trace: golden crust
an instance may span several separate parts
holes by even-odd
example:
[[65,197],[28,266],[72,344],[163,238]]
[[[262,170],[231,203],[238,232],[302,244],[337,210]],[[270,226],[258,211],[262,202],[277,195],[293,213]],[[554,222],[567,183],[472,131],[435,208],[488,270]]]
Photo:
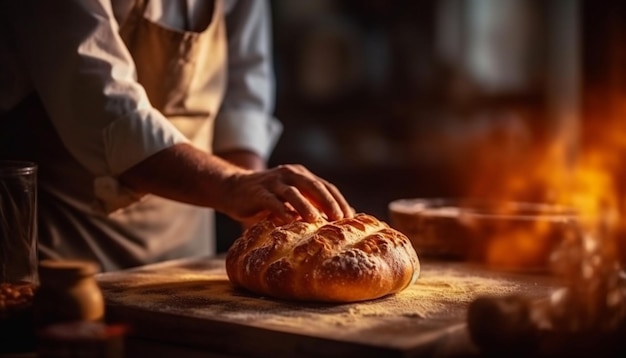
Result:
[[263,295],[292,300],[335,302],[352,302],[377,298],[398,292],[415,282],[420,272],[420,265],[416,252],[406,236],[370,215],[358,214],[353,217],[331,222],[323,221],[312,223],[298,221],[282,226],[276,226],[269,221],[264,221],[248,229],[233,244],[226,255],[226,268],[229,279],[235,285]]

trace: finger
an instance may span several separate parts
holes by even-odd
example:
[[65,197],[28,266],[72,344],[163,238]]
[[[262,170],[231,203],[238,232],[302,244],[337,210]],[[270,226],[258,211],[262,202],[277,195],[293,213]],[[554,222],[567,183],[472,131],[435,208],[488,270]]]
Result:
[[296,187],[288,185],[283,185],[277,189],[279,197],[285,201],[295,209],[305,221],[310,222],[314,222],[320,219],[319,211],[316,208]]
[[353,216],[353,210],[340,192],[335,186],[311,173],[306,167],[296,164],[284,165],[278,167],[286,182],[294,185],[321,211],[331,220],[337,220],[345,217],[349,217]]
[[308,189],[304,190],[306,196],[318,210],[324,213],[329,220],[337,220],[342,218],[343,216],[341,208],[327,187],[322,182],[315,182],[310,184],[306,184],[312,186]]
[[[355,212],[354,208],[350,206],[346,199],[337,187],[325,180],[323,181],[327,188],[338,204],[344,217],[350,217],[354,216]],[[336,219],[340,219],[343,217],[339,217]]]
[[[343,209],[339,201],[345,202],[345,200],[338,190],[321,179],[314,177],[313,179],[309,178],[303,178],[300,187],[309,200],[311,200],[316,207],[325,214],[329,220],[337,220],[343,218]],[[349,206],[346,202],[345,206]]]
[[256,211],[244,219],[246,221],[266,218],[270,216],[274,217],[277,221],[284,221],[290,218],[288,210],[282,200],[272,193],[268,191],[264,191],[261,193],[254,196],[253,200],[257,201],[258,205],[262,210]]
[[267,210],[263,210],[251,216],[246,217],[239,220],[244,229],[247,229],[263,220],[268,219],[271,217],[271,213]]
[[267,219],[271,221],[277,226],[282,226],[293,222],[301,218],[300,214],[294,210],[293,209],[290,205],[286,205],[287,209],[286,213],[284,217],[278,217],[271,215]]
[[333,205],[329,212],[328,208],[324,209],[323,202],[332,202],[333,200],[327,197],[322,199],[323,201],[318,203],[318,207],[328,215],[330,219],[338,220],[344,217],[353,217],[356,211],[350,206],[345,198],[336,186],[324,179],[319,177],[312,173],[305,167],[301,165],[296,164],[288,166],[292,171],[305,177],[320,181],[325,185],[326,189],[332,196],[339,207],[339,211],[337,211],[337,206]]

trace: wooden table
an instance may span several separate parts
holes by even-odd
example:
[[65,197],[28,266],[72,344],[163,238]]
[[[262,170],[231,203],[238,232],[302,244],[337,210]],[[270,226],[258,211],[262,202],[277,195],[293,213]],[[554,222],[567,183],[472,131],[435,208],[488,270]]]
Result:
[[223,259],[202,257],[166,262],[123,271],[99,274],[97,278],[106,299],[108,321],[127,323],[131,329],[127,346],[128,355],[147,354],[152,357],[183,354],[187,357],[230,357],[234,356],[257,357],[415,357],[419,356],[438,357],[467,356],[479,353],[468,337],[465,322],[467,306],[475,298],[481,295],[503,295],[518,293],[534,297],[545,297],[554,287],[552,278],[543,275],[515,274],[490,271],[482,267],[460,262],[422,262],[422,273],[416,284],[398,294],[372,301],[348,304],[325,304],[286,302],[256,295],[233,288],[227,278]]

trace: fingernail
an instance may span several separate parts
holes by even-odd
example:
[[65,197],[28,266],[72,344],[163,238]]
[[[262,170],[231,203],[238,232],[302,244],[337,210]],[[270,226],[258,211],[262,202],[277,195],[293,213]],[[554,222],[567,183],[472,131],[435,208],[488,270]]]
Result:
[[319,215],[315,213],[310,213],[306,216],[308,216],[308,221],[311,222],[315,222],[320,220],[321,219],[320,215]]

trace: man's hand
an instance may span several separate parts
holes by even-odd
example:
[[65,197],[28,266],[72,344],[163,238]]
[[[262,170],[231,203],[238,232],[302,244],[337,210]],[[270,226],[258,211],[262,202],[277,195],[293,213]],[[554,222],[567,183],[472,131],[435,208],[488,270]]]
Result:
[[282,165],[268,170],[232,175],[226,184],[224,194],[231,200],[223,200],[226,205],[223,209],[226,214],[237,220],[241,221],[245,225],[269,217],[279,223],[286,223],[292,221],[294,217],[299,215],[305,220],[311,222],[318,220],[322,215],[331,220],[335,220],[351,216],[355,213],[341,193],[334,185],[312,173],[301,165]]

